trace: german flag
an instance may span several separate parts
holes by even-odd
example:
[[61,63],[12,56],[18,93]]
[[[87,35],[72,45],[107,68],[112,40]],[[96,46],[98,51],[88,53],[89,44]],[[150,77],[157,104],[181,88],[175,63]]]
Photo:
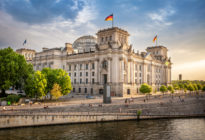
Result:
[[154,43],[157,39],[157,35],[156,35],[153,40]]
[[113,19],[113,14],[109,15],[109,16],[105,18],[105,21],[112,21]]

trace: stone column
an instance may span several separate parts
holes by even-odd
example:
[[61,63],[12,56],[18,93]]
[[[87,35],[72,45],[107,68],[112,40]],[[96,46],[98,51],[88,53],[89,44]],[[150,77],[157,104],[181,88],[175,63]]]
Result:
[[110,83],[111,83],[111,62],[112,58],[109,57],[108,60],[108,72],[107,79],[108,77],[107,82]]

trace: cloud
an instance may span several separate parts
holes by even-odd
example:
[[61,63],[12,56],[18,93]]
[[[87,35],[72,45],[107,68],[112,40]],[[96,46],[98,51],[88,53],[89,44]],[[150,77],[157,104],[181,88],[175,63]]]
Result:
[[168,18],[173,15],[175,14],[175,10],[172,8],[166,8],[164,9],[160,9],[155,12],[148,13],[147,16],[153,21],[155,21],[153,22],[157,25],[163,26],[161,25],[165,26],[169,26],[173,24],[171,21],[168,21]]
[[[97,29],[96,25],[91,22],[91,21],[95,19],[97,15],[97,12],[94,13],[96,14],[92,14],[95,9],[94,5],[90,2],[84,2],[85,5],[83,7],[76,15],[75,18],[71,19],[66,19],[63,15],[59,15],[51,18],[53,19],[49,21],[32,24],[28,24],[27,22],[16,20],[17,19],[12,17],[15,15],[12,15],[3,11],[0,11],[0,18],[1,16],[0,24],[0,28],[1,32],[0,37],[0,48],[2,48],[10,46],[15,49],[25,47],[37,50],[37,51],[41,50],[42,47],[48,47],[48,48],[64,46],[64,43],[67,42],[73,43],[74,40],[83,35],[88,34],[94,35],[96,33]],[[22,42],[26,39],[27,39],[27,46],[22,46]],[[75,9],[78,7],[76,3],[73,9]],[[62,1],[55,1],[59,3]]]
[[0,10],[5,12],[9,14],[16,20],[27,23],[32,24],[44,23],[52,21],[55,18],[60,16],[61,17],[65,19],[65,20],[70,19],[70,20],[75,19],[79,12],[80,11],[86,6],[86,1],[78,0],[14,0],[16,1],[10,0],[2,0],[0,3]]

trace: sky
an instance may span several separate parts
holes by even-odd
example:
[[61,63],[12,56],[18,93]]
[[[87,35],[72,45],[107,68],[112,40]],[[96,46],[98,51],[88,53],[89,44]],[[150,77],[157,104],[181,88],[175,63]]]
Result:
[[[107,16],[113,13],[114,17],[114,25],[128,31],[130,34],[129,42],[136,51],[145,51],[146,47],[155,45],[152,41],[155,35],[158,35],[158,44],[167,47],[169,51],[168,54],[173,63],[172,68],[172,79],[177,80],[180,73],[184,80],[205,80],[205,0],[0,0],[0,48],[4,48],[11,46],[14,50],[25,47],[30,49],[34,49],[37,51],[41,51],[43,47],[51,48],[54,47],[63,47],[66,42],[73,43],[78,38],[84,35],[93,35],[95,36],[98,30],[111,27],[112,23],[109,21],[103,21]],[[23,43],[26,38],[27,44],[23,47]]]

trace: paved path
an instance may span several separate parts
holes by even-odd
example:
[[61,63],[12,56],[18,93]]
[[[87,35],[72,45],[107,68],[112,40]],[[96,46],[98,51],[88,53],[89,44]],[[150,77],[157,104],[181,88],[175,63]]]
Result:
[[[33,104],[32,106],[28,105],[20,106],[11,106],[7,107],[8,111],[2,111],[3,107],[0,107],[1,115],[6,114],[16,114],[21,113],[19,114],[28,113],[36,114],[45,113],[86,113],[84,112],[91,113],[120,113],[118,112],[126,113],[130,112],[131,113],[135,112],[138,110],[142,110],[142,115],[164,115],[177,114],[181,113],[182,115],[187,114],[205,114],[205,93],[198,95],[194,94],[190,95],[177,94],[173,97],[170,95],[159,95],[151,96],[148,100],[143,96],[133,97],[134,102],[129,103],[125,103],[125,98],[113,97],[111,104],[102,104],[102,97],[98,97],[95,99],[86,99],[81,97],[79,98],[75,97],[66,99],[66,101],[60,102],[49,103]],[[44,106],[48,106],[48,108],[44,110]]]

